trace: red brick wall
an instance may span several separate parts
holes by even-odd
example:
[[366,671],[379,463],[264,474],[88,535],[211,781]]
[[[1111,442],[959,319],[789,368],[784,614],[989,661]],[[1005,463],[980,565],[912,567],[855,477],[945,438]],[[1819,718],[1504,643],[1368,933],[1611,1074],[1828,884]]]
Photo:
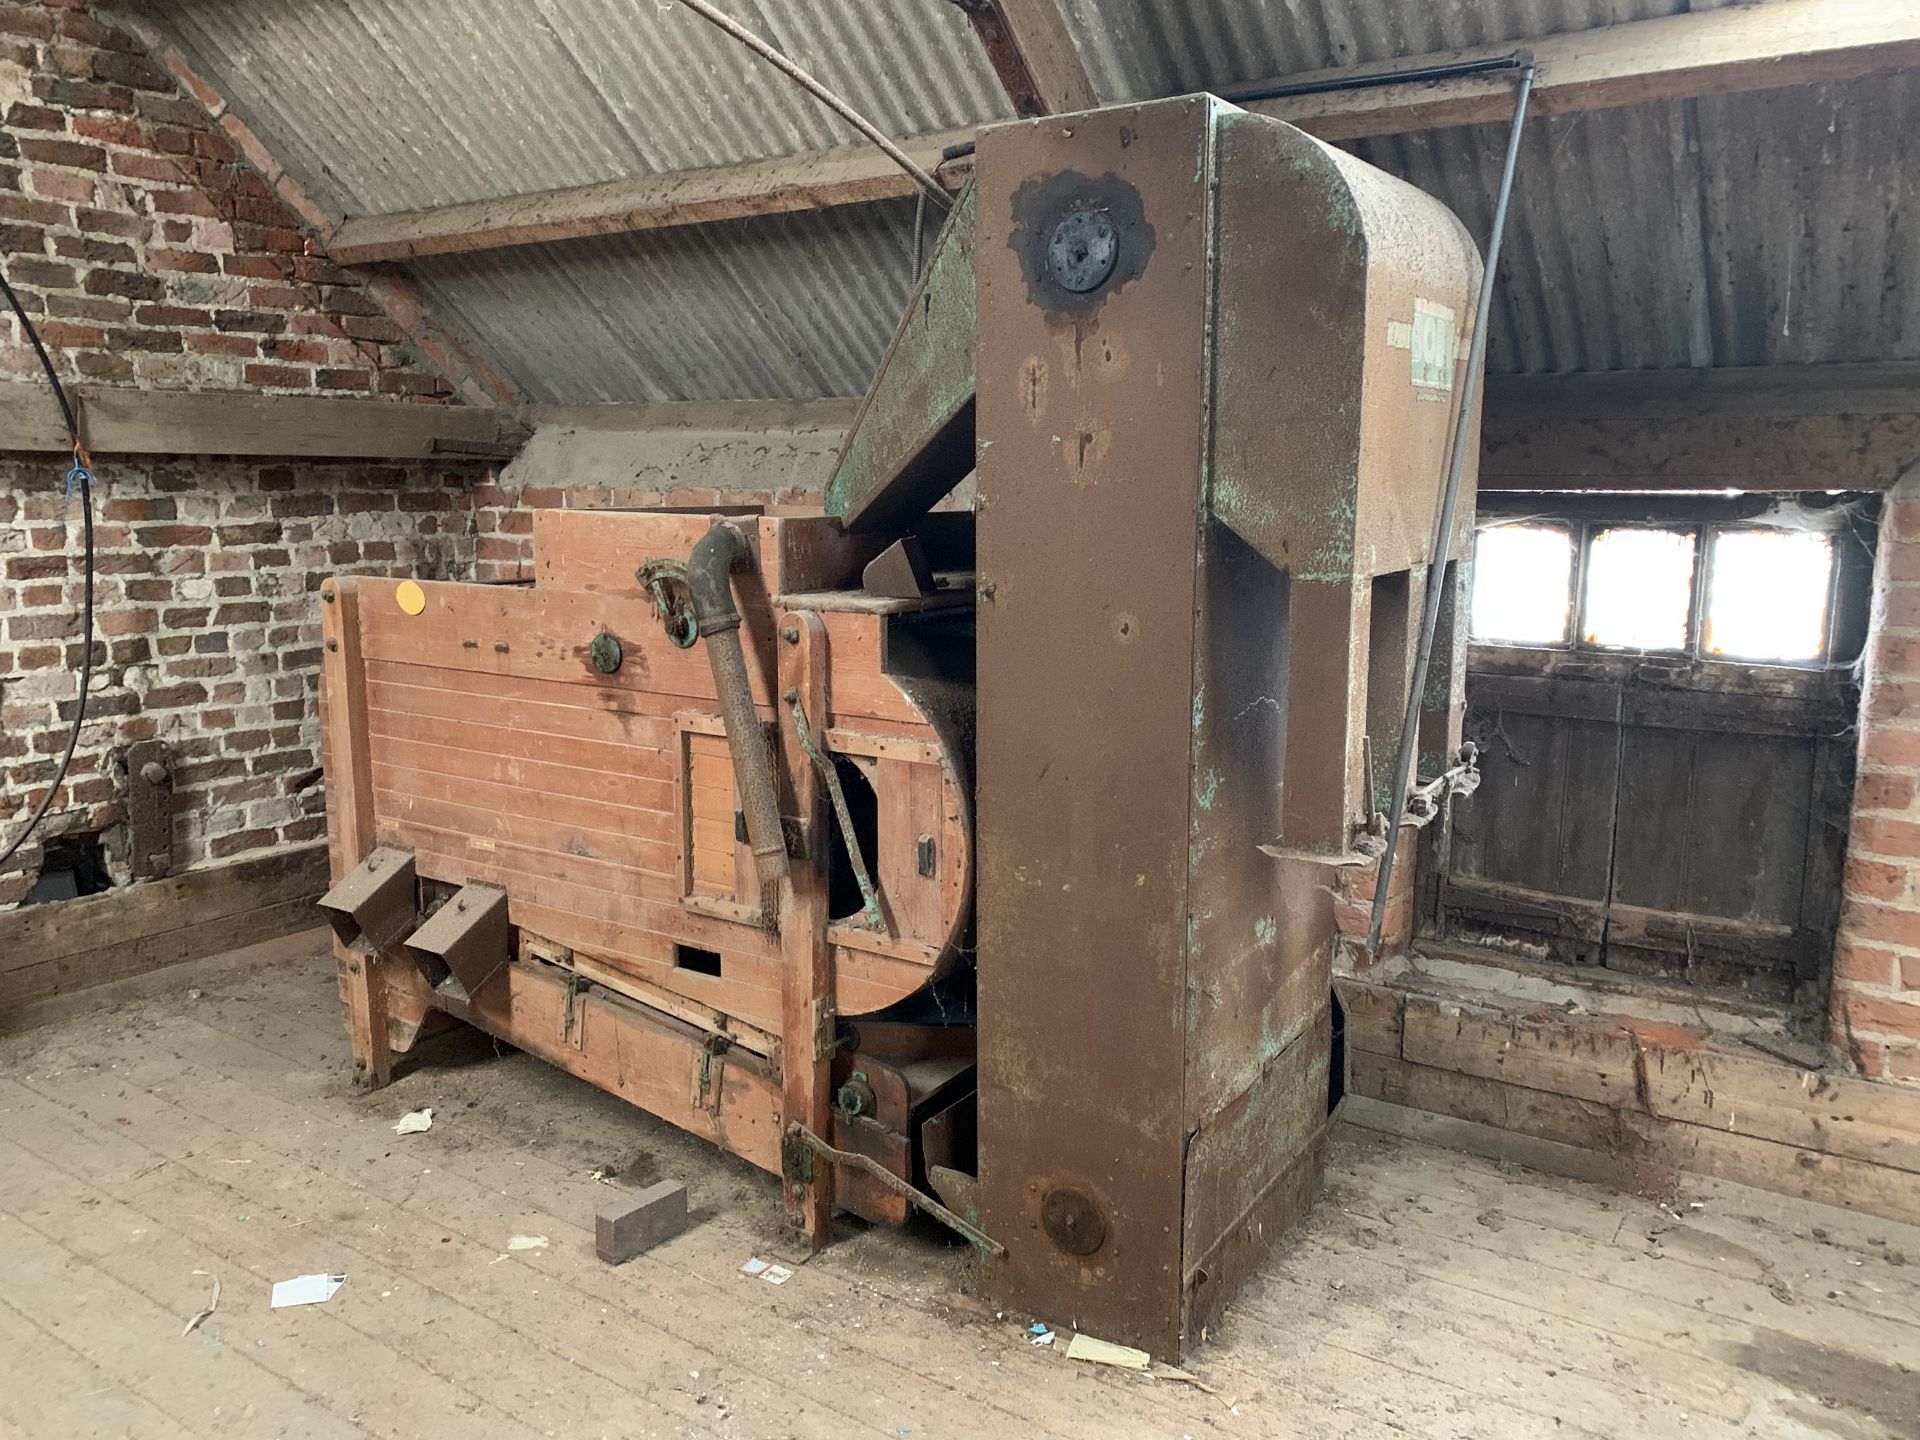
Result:
[[[300,465],[183,459],[103,465],[98,507],[95,673],[81,745],[47,833],[104,831],[111,869],[125,872],[123,748],[139,740],[164,739],[174,765],[174,869],[190,868],[323,837],[323,790],[296,785],[319,765],[315,700],[320,654],[317,588],[322,577],[341,570],[435,578],[463,577],[471,566],[470,474],[455,470],[357,463]],[[80,625],[79,510],[63,500],[63,468],[42,457],[0,457],[0,836],[10,839],[52,776],[76,704]],[[0,904],[16,900],[38,868],[38,852],[31,846],[10,881],[0,876]]]
[[[330,265],[303,219],[298,192],[242,152],[252,137],[210,94],[189,93],[175,72],[78,3],[0,0],[0,260],[67,380],[154,389],[245,390],[448,402],[453,388],[392,315],[393,294]],[[480,467],[100,457],[95,682],[75,766],[45,835],[104,830],[110,865],[124,873],[122,749],[141,738],[167,740],[175,760],[174,868],[204,865],[322,836],[323,791],[296,783],[318,765],[315,707],[319,636],[315,591],[324,574],[355,570],[445,578],[472,570],[472,493]],[[0,841],[10,840],[51,777],[75,705],[81,587],[79,511],[62,503],[62,458],[0,453]],[[0,381],[42,384],[37,364],[9,312],[0,321]],[[39,864],[35,846],[0,883],[0,905],[18,899]]]
[[[409,337],[355,277],[327,263],[286,201],[240,154],[233,137],[131,38],[101,23],[82,7],[0,0],[0,259],[67,377],[147,387],[245,388],[282,393],[390,394],[434,398],[452,395],[450,383],[426,366]],[[0,325],[0,378],[32,378],[36,363],[9,315]]]
[[1920,776],[1920,472],[1913,472],[1893,489],[1883,521],[1876,570],[1875,599],[1860,729],[1859,763],[1831,1000],[1831,1038],[1863,1074],[1920,1084],[1920,865],[1920,804],[1916,804],[1916,776]]
[[1335,921],[1337,929],[1336,962],[1355,970],[1366,970],[1385,957],[1406,953],[1412,942],[1414,877],[1421,833],[1413,828],[1404,828],[1389,885],[1389,900],[1383,920],[1381,946],[1377,953],[1370,954],[1365,950],[1377,888],[1378,862],[1345,866],[1337,869],[1334,890]]

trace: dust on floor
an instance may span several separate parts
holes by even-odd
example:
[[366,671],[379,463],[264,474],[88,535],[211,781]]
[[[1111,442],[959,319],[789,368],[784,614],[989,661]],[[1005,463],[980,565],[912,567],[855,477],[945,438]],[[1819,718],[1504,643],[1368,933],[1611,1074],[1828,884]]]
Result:
[[[76,1436],[1137,1436],[1769,1436],[1869,1440],[1920,1433],[1920,1232],[1716,1182],[1688,1181],[1673,1199],[1643,1198],[1350,1129],[1335,1142],[1325,1198],[1197,1350],[1190,1367],[1211,1389],[1089,1366],[1029,1342],[1029,1316],[998,1313],[972,1295],[971,1254],[936,1232],[847,1229],[841,1242],[810,1262],[786,1241],[774,1180],[563,1074],[474,1033],[448,1037],[388,1090],[367,1096],[352,1088],[329,958],[309,935],[0,1019],[0,1343],[11,1360],[0,1393],[0,1434]],[[666,1177],[689,1184],[696,1221],[683,1236],[618,1269],[594,1259],[592,1214],[614,1191]],[[271,1310],[271,1282],[317,1271],[348,1277],[324,1304]],[[796,1269],[779,1287],[738,1273],[755,1256]],[[432,1129],[398,1137],[399,1116],[430,1105]],[[215,1312],[183,1334],[219,1280]]]

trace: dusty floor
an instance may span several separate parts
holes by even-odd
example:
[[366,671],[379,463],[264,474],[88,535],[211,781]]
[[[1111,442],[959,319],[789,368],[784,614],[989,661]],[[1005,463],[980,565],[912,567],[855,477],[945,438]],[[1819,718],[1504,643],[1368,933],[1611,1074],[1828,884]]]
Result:
[[[1326,1198],[1302,1233],[1265,1268],[1192,1363],[1216,1393],[1069,1361],[970,1296],[966,1253],[927,1233],[858,1232],[775,1287],[737,1274],[749,1256],[787,1259],[772,1180],[537,1062],[461,1036],[383,1094],[351,1091],[329,962],[307,936],[0,1021],[0,1435],[81,1436],[1115,1436],[1900,1436],[1920,1436],[1920,1233],[1714,1182],[1686,1182],[1668,1205],[1350,1129],[1336,1143]],[[592,1256],[592,1212],[612,1194],[595,1170],[624,1186],[672,1175],[690,1184],[699,1223],[678,1240],[617,1270]],[[348,1277],[328,1304],[272,1311],[269,1282],[319,1270]],[[404,1111],[433,1106],[432,1130],[401,1138],[390,1127]],[[219,1280],[218,1309],[189,1335],[181,1332]],[[512,1236],[546,1236],[545,1248],[510,1250]]]

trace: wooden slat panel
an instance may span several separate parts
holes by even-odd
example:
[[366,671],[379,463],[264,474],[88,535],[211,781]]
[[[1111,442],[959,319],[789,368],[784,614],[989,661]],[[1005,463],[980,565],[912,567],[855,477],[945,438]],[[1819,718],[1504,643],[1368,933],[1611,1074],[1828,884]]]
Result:
[[368,722],[372,735],[431,744],[518,759],[553,763],[608,775],[630,775],[665,782],[670,780],[670,762],[665,750],[613,742],[558,737],[520,730],[507,723],[488,723],[487,719],[444,720],[399,712],[369,709]]
[[419,770],[375,759],[372,769],[375,794],[385,792],[426,799],[449,797],[484,812],[546,820],[561,812],[579,828],[616,837],[640,837],[672,844],[672,828],[660,811],[586,797],[570,797],[559,806],[552,791]]
[[[427,604],[420,616],[405,615],[394,598],[397,582],[365,579],[362,583],[363,648],[368,658],[440,669],[550,680],[620,695],[634,691],[673,696],[709,705],[716,703],[710,668],[701,647],[682,651],[667,638],[649,600],[581,591],[528,589],[449,583],[423,583]],[[587,652],[593,637],[604,629],[620,638],[625,658],[621,669],[610,677],[593,669]],[[748,645],[748,668],[757,703],[767,707],[771,693],[764,645]]]
[[1625,734],[1617,832],[1614,898],[1623,903],[1659,909],[1685,909],[1688,892],[1686,833],[1697,736],[1689,732],[1629,726]]
[[[624,710],[555,703],[516,696],[485,694],[424,684],[372,682],[368,686],[369,707],[396,714],[451,721],[482,719],[528,734],[552,736],[566,740],[580,739],[663,750],[670,746],[673,730],[671,719]],[[577,693],[580,688],[538,682],[538,689],[548,694]]]
[[1813,764],[1812,741],[1708,734],[1699,741],[1687,840],[1689,881],[1687,910],[1796,926],[1800,919],[1801,878],[1805,862]]
[[480,847],[506,847],[538,854],[560,879],[571,873],[597,873],[596,866],[610,866],[661,882],[658,893],[665,895],[673,875],[674,842],[668,824],[653,825],[658,837],[591,829],[575,823],[572,807],[554,807],[545,815],[510,814],[439,795],[376,790],[376,814],[381,822],[403,822],[465,833]]
[[673,804],[671,783],[657,778],[598,770],[441,743],[418,741],[391,735],[374,734],[369,749],[374,761],[456,780],[475,780],[513,786],[552,796],[557,803],[571,803],[576,799],[598,799],[630,808],[670,813]]

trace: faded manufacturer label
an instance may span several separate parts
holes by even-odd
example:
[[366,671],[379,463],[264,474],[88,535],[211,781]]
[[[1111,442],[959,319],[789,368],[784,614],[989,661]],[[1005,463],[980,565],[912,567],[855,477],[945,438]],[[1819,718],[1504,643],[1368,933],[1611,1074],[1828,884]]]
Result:
[[1453,308],[1416,297],[1412,321],[1390,321],[1387,328],[1387,344],[1409,350],[1411,359],[1411,382],[1418,398],[1440,399],[1453,391],[1458,342],[1455,313]]

